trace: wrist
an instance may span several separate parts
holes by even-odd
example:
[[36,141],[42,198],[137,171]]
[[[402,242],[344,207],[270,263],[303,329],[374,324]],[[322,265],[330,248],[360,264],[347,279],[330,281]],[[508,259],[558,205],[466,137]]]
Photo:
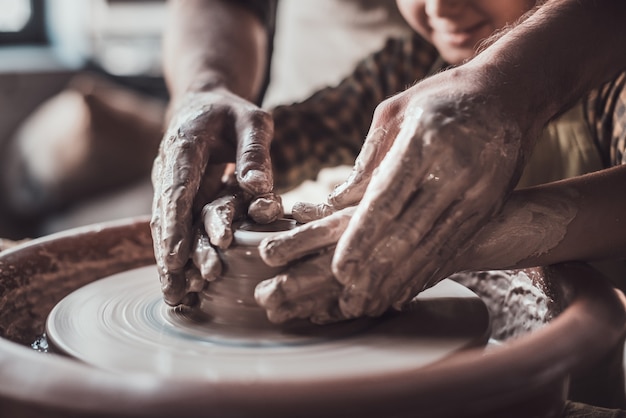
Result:
[[212,72],[208,72],[197,76],[192,80],[190,82],[184,90],[182,94],[188,94],[212,92],[217,90],[224,89],[228,89],[227,86],[226,79],[223,75],[216,73]]

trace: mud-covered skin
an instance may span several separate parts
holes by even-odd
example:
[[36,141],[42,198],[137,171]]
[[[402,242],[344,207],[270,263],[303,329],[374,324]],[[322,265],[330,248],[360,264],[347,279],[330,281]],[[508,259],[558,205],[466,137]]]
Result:
[[345,230],[354,212],[354,206],[338,211],[318,222],[312,222],[273,237],[267,238],[262,241],[259,246],[260,254],[265,263],[271,266],[282,266],[299,259],[307,255],[317,253],[330,247],[334,247],[337,242]]
[[328,216],[336,212],[336,208],[327,203],[319,203],[319,204],[307,202],[296,202],[292,208],[292,215],[295,220],[300,223],[307,223],[320,218]]
[[256,287],[255,298],[258,304],[265,309],[269,320],[276,323],[280,323],[297,318],[309,318],[312,322],[320,324],[339,321],[347,318],[343,315],[339,307],[339,299],[343,287],[335,278],[331,270],[331,262],[334,251],[334,246],[344,231],[354,211],[354,207],[348,207],[321,219],[273,237],[267,238],[260,243],[259,248],[260,254],[265,263],[271,266],[282,266],[302,258],[303,260],[274,278],[262,282]]
[[192,228],[196,211],[216,197],[222,185],[221,181],[225,163],[236,161],[238,185],[253,197],[272,192],[273,181],[269,151],[269,143],[273,134],[273,123],[270,115],[249,102],[222,88],[216,88],[209,92],[189,93],[177,100],[172,109],[172,116],[153,167],[152,180],[155,189],[151,224],[155,254],[165,300],[169,305],[178,305],[186,294],[184,267],[190,258],[194,235]]
[[378,126],[375,120],[380,119],[380,114],[384,112],[384,101],[376,110],[373,123],[359,154],[356,159],[351,173],[348,179],[343,183],[336,187],[328,197],[328,205],[336,209],[341,209],[359,203],[373,175],[375,170],[381,162],[389,150],[398,131],[399,126],[393,125],[393,123],[389,126]]
[[314,257],[309,258],[293,267],[288,272],[262,282],[255,288],[255,298],[258,304],[266,310],[268,319],[275,323],[282,323],[288,320],[298,318],[306,318],[317,324],[329,323],[347,319],[341,312],[338,302],[343,287],[334,277],[330,268],[333,253],[332,248]]
[[222,249],[228,248],[231,244],[233,239],[232,226],[233,221],[241,218],[245,210],[247,200],[243,192],[237,192],[233,190],[209,203],[205,205],[202,211],[202,217],[204,228],[209,238],[211,244]]
[[412,92],[418,85],[383,103],[377,110],[373,125],[387,127],[385,137],[393,143],[371,177],[365,193],[336,249],[332,267],[335,276],[344,286],[340,304],[343,313],[350,317],[379,314],[395,302],[406,300],[442,278],[439,274],[449,260],[453,259],[457,251],[497,210],[517,179],[525,156],[522,152],[520,129],[481,95],[455,94],[441,97],[428,91],[416,95]]
[[284,211],[281,197],[274,193],[268,193],[257,197],[252,201],[248,207],[248,216],[257,223],[264,224],[268,224],[275,221],[284,215]]
[[[577,215],[580,204],[580,194],[574,187],[557,189],[527,189],[514,192],[506,202],[499,214],[489,221],[459,252],[452,262],[439,264],[435,257],[429,267],[433,268],[440,267],[435,277],[429,284],[460,271],[516,267],[551,251],[563,241],[569,228]],[[325,315],[330,306],[334,307],[328,299],[332,294],[339,298],[342,292],[337,293],[338,281],[329,279],[330,260],[326,254],[325,258],[311,256],[302,263],[317,263],[317,270],[308,270],[312,273],[317,272],[321,277],[302,278],[308,285],[305,291],[292,284],[289,293],[280,287],[302,275],[292,275],[290,270],[264,284],[259,301],[270,313],[270,317],[282,321],[303,316],[306,311],[311,317]],[[349,218],[354,208],[349,208],[262,242],[262,255],[267,263],[288,263],[294,261],[295,254],[312,254],[320,252],[320,245],[324,242],[327,251],[332,251],[333,243],[329,243],[333,238],[338,240],[347,226],[346,220],[339,222],[334,218],[344,215]],[[407,283],[406,287],[400,288],[403,282],[397,281],[397,285],[382,288],[389,293],[380,295],[382,301],[391,300],[391,308],[400,309],[424,285],[418,281]],[[367,313],[371,316],[382,314],[390,305],[379,303]],[[302,299],[307,299],[307,308],[296,310],[295,305]],[[392,271],[391,280],[400,277],[403,272]],[[317,305],[311,301],[313,297],[321,299]],[[324,269],[320,264],[325,261],[329,263]],[[339,320],[348,315],[336,315]],[[310,288],[315,285],[319,286],[314,291]],[[322,239],[325,235],[332,238]]]
[[[334,277],[342,286],[339,304],[343,317],[378,316],[391,307],[399,307],[424,289],[435,284],[457,268],[449,262],[499,209],[518,178],[530,148],[529,144],[523,142],[521,128],[483,95],[467,92],[439,96],[437,87],[418,85],[382,103],[377,109],[369,136],[350,178],[335,190],[326,203],[313,207],[302,206],[303,219],[326,214],[344,205],[360,201],[347,225],[343,223],[338,228],[332,215],[290,233],[293,238],[277,245],[278,236],[261,251],[267,263],[281,263],[303,254],[303,249],[317,245],[305,242],[324,239],[327,246],[335,245],[330,237],[339,237],[331,265]],[[289,301],[283,293],[281,304],[266,305],[270,311],[281,305],[288,311]],[[282,247],[293,256],[287,255],[276,247]],[[275,311],[274,318],[283,317]],[[419,95],[412,90],[420,87]],[[301,296],[295,293],[294,300]]]
[[203,280],[212,281],[218,278],[221,273],[222,269],[218,254],[215,248],[211,245],[209,237],[199,230],[196,232],[196,238],[192,255],[192,260],[193,264],[198,270]]
[[514,266],[530,257],[537,257],[547,253],[558,245],[564,238],[571,223],[577,215],[580,198],[580,193],[574,188],[551,189],[549,193],[532,192],[532,198],[528,198],[528,193],[522,192],[511,195],[498,217],[485,225],[471,245],[468,245],[461,255],[465,269],[487,269],[493,266],[502,267]]

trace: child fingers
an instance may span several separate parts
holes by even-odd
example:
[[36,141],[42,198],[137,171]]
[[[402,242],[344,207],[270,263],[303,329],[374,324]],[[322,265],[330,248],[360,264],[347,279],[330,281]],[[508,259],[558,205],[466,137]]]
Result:
[[300,223],[306,223],[323,218],[332,214],[336,212],[336,209],[332,206],[326,203],[315,204],[311,203],[303,202],[298,202],[294,204],[292,211],[292,215],[295,220]]
[[260,305],[267,309],[276,309],[282,306],[284,307],[310,298],[314,300],[326,298],[330,295],[337,295],[341,288],[340,284],[335,281],[330,270],[330,262],[331,258],[329,254],[322,255],[304,262],[271,279],[266,280],[260,283],[255,290],[255,298]]
[[278,266],[285,265],[292,261],[302,258],[303,256],[316,253],[335,245],[345,230],[354,211],[354,208],[346,208],[325,218],[305,224],[289,231],[264,239],[259,246],[260,254],[263,260],[270,266]]

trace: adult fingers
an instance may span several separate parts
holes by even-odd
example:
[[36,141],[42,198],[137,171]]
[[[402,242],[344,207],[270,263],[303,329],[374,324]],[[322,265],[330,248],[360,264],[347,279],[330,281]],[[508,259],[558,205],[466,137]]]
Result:
[[205,230],[209,238],[211,244],[222,249],[228,248],[232,242],[233,237],[232,226],[233,221],[241,217],[246,211],[246,199],[243,192],[230,189],[226,194],[205,205],[202,211],[202,218]]
[[334,207],[326,203],[317,204],[305,202],[296,202],[292,208],[292,215],[295,220],[300,223],[307,223],[330,215],[338,211]]
[[362,197],[371,179],[373,172],[380,163],[391,146],[392,142],[390,138],[394,133],[388,131],[382,127],[376,127],[369,133],[357,158],[351,173],[347,180],[343,183],[339,185],[332,191],[327,200],[330,206],[339,209],[354,205],[358,203]]
[[424,152],[420,139],[413,141],[416,134],[417,120],[410,120],[410,123],[405,123],[394,144],[380,165],[378,170],[381,174],[373,178],[366,193],[357,208],[344,234],[338,243],[333,264],[333,270],[338,280],[345,285],[356,280],[358,267],[368,256],[376,245],[388,234],[388,229],[395,221],[410,205],[411,200],[416,198],[418,191],[431,168],[432,161],[423,159]]
[[209,281],[213,281],[220,276],[222,269],[222,265],[216,250],[210,243],[208,236],[199,231],[196,235],[195,245],[192,255],[192,261],[199,271],[202,279]]
[[318,252],[323,249],[335,244],[346,228],[355,208],[351,207],[337,212],[327,217],[298,227],[289,231],[284,232],[265,239],[259,245],[260,254],[265,263],[271,266],[278,266],[285,265],[306,255]]
[[317,323],[324,323],[337,321],[344,318],[339,309],[337,300],[341,290],[341,285],[335,280],[330,270],[332,250],[293,267],[286,272],[259,284],[255,291],[255,297],[258,303],[267,310],[269,320],[276,323],[281,323],[294,318],[308,318]]
[[[185,114],[173,120],[161,144],[152,172],[152,180],[154,187],[153,213],[151,224],[156,259],[161,279],[162,290],[167,303],[174,305],[179,303],[185,292],[185,279],[182,271],[189,258],[193,234],[191,234],[193,204],[209,158],[209,135],[200,129],[200,125],[206,129],[206,124],[194,119],[185,119]],[[214,129],[219,129],[220,121],[219,115],[215,115],[211,118],[215,123],[210,125]]]
[[256,109],[238,117],[236,123],[236,127],[238,134],[238,140],[236,162],[238,183],[243,189],[254,197],[272,192],[273,186],[273,175],[270,156],[270,143],[273,136],[273,120],[270,114],[262,110]]
[[267,193],[253,199],[248,208],[248,216],[258,223],[263,224],[267,224],[273,222],[283,216],[284,212],[281,197],[274,193]]

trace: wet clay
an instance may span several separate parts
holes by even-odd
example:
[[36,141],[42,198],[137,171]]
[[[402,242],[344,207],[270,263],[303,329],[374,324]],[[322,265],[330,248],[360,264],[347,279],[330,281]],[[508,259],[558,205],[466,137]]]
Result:
[[[478,267],[483,268],[489,268],[505,266],[513,266],[528,258],[544,254],[554,248],[562,241],[566,234],[568,225],[572,222],[577,213],[577,206],[571,203],[578,197],[578,192],[573,189],[554,190],[549,193],[533,193],[533,200],[525,200],[524,196],[513,195],[504,207],[502,212],[495,221],[488,223],[479,233],[474,242],[479,243],[470,247],[466,258],[470,264],[469,269]],[[480,260],[480,266],[471,266],[472,260]]]
[[553,319],[558,311],[554,301],[538,283],[540,279],[537,272],[532,270],[507,270],[503,271],[468,272],[453,274],[450,278],[471,289],[480,296],[486,304],[491,316],[492,326],[492,338],[501,341],[520,336],[540,328]]
[[209,283],[199,295],[199,302],[197,306],[198,314],[208,316],[213,321],[218,323],[244,326],[256,326],[269,323],[266,318],[266,313],[257,303],[254,297],[255,288],[261,281],[274,277],[282,271],[283,267],[269,266],[263,262],[259,253],[258,246],[261,241],[278,233],[293,229],[296,225],[296,221],[282,218],[268,224],[258,224],[251,221],[246,221],[234,225],[233,243],[230,247],[223,249],[216,250],[222,267],[220,275]]
[[[39,240],[0,254],[0,381],[10,383],[0,385],[0,411],[8,416],[60,418],[77,417],[203,417],[210,411],[219,411],[220,416],[240,416],[277,417],[281,416],[336,417],[347,415],[365,417],[386,416],[411,417],[417,409],[426,416],[463,417],[471,411],[473,416],[548,416],[560,407],[568,376],[583,361],[592,365],[611,347],[623,340],[624,309],[612,289],[587,267],[572,265],[525,270],[535,286],[549,288],[555,315],[565,309],[543,332],[537,332],[508,343],[486,355],[480,350],[463,353],[418,369],[402,367],[395,374],[387,371],[364,378],[340,375],[332,379],[286,379],[270,384],[252,380],[230,383],[212,379],[169,379],[130,373],[109,373],[81,362],[34,352],[30,345],[43,330],[43,324],[52,306],[70,291],[103,277],[154,263],[148,218],[129,222],[92,226]],[[454,315],[450,320],[464,325],[467,317]],[[421,311],[413,325],[425,325]],[[161,295],[157,285],[155,300],[160,301]],[[346,353],[351,354],[357,345],[353,344]],[[310,364],[315,365],[322,352]],[[490,282],[488,274],[482,282]],[[252,364],[260,372],[266,370]],[[141,358],[150,353],[142,351]]]
[[266,224],[273,222],[280,218],[284,212],[281,197],[274,193],[268,193],[258,197],[252,201],[248,209],[248,216],[257,223]]

